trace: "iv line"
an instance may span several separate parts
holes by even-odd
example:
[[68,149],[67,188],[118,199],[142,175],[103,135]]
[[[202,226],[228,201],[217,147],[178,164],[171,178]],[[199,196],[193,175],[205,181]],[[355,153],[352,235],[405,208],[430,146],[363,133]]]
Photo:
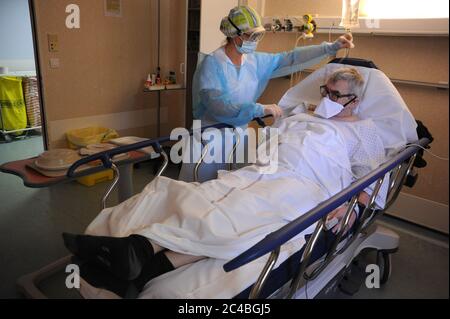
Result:
[[407,148],[413,146],[414,146],[418,147],[422,149],[426,152],[430,154],[432,156],[438,159],[445,161],[449,161],[449,158],[447,158],[441,157],[435,154],[428,150],[424,147],[420,145],[416,144],[408,144]]

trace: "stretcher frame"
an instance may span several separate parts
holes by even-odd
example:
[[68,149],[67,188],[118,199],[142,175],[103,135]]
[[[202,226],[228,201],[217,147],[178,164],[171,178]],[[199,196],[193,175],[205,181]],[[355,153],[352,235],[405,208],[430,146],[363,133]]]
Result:
[[[308,240],[295,276],[286,284],[272,293],[269,298],[307,298],[316,296],[338,273],[350,265],[353,259],[364,249],[375,249],[389,262],[390,254],[396,251],[398,246],[398,235],[387,229],[374,225],[376,218],[382,214],[395,202],[407,178],[412,172],[414,162],[418,153],[421,149],[418,145],[425,148],[431,142],[427,139],[423,139],[410,146],[364,178],[360,179],[344,190],[274,233],[269,234],[261,241],[234,259],[224,265],[224,271],[229,272],[239,268],[269,253],[269,259],[249,294],[249,299],[259,299],[263,289],[278,259],[281,247],[290,240],[315,223],[318,223],[310,239]],[[111,168],[114,172],[114,179],[102,199],[102,207],[106,208],[107,199],[118,183],[120,178],[119,170],[112,160],[114,156],[151,146],[164,159],[155,177],[161,176],[169,165],[169,158],[161,144],[171,141],[170,137],[163,137],[120,147],[90,156],[80,160],[70,167],[67,174],[69,178],[85,176],[81,173],[74,174],[77,168],[91,162],[100,160],[105,168]],[[330,251],[321,259],[311,264],[309,260],[319,237],[324,230],[326,219],[329,214],[345,203],[349,203],[345,216],[341,221],[340,229]],[[37,299],[48,299],[38,287],[38,283],[60,271],[70,263],[71,256],[67,256],[31,274],[22,277],[17,281],[18,290],[28,298]],[[348,227],[351,214],[357,204],[358,195],[375,182],[376,186],[367,206],[361,213],[359,226],[350,239],[343,240],[344,234]],[[386,207],[383,211],[375,209],[375,199],[387,174],[391,175]],[[218,129],[233,128],[225,123],[203,127],[200,132],[213,128]],[[198,171],[208,148],[205,147],[201,157],[195,168],[194,176],[198,177]],[[239,143],[237,138],[233,148],[229,156],[230,160]],[[384,269],[389,273],[383,274],[383,278],[389,278],[390,269]],[[263,119],[256,119],[260,125],[265,126]],[[305,289],[310,282],[310,295]],[[352,252],[348,256],[343,253],[347,250]],[[195,133],[191,129],[190,136]],[[325,280],[320,276],[329,278]]]

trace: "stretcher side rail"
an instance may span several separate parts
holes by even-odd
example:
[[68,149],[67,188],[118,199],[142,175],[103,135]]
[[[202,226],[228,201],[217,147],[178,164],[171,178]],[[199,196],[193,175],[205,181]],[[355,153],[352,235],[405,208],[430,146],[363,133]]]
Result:
[[[357,228],[349,238],[341,242],[350,227],[350,218],[353,211],[358,202],[358,195],[353,196],[347,208],[346,214],[340,224],[340,229],[332,245],[323,258],[315,263],[310,267],[310,259],[315,248],[317,242],[324,229],[327,217],[325,216],[319,221],[313,233],[308,241],[297,270],[293,276],[286,294],[287,298],[293,298],[298,290],[308,281],[316,279],[333,262],[335,258],[342,254],[364,233],[369,234],[371,225],[375,222],[377,215],[381,214],[390,207],[397,197],[406,181],[408,176],[412,171],[417,155],[417,152],[408,160],[404,161],[390,171],[390,178],[391,182],[387,196],[387,204],[383,210],[377,210],[374,202],[386,177],[386,174],[376,181],[375,187],[366,207],[364,207]],[[259,297],[266,282],[277,261],[279,251],[281,247],[279,247],[272,252],[269,259],[261,273],[256,284],[252,288],[250,294],[250,299],[255,299]]]
[[[364,178],[360,179],[344,190],[305,214],[283,227],[279,230],[270,234],[258,243],[234,259],[224,265],[224,271],[230,272],[247,264],[267,254],[277,250],[280,247],[318,221],[325,218],[328,214],[355,197],[361,192],[374,183],[383,178],[388,173],[406,161],[412,164],[411,158],[421,149],[417,146],[413,145],[408,147],[403,151],[371,173]],[[425,148],[431,141],[425,138],[415,143]]]
[[[163,153],[163,149],[161,145],[168,142],[173,141],[170,136],[166,136],[148,140],[132,144],[119,147],[92,155],[84,158],[74,163],[69,169],[66,175],[71,178],[76,177],[82,177],[91,173],[89,172],[84,172],[74,173],[78,168],[89,163],[100,160],[102,163],[104,168],[112,168],[113,166],[112,158],[117,155],[123,154],[132,151],[134,151],[145,148],[150,146],[154,148],[155,152],[159,154]],[[209,129],[217,129],[234,128],[234,126],[223,123],[202,127],[200,130],[201,133]],[[265,117],[254,119],[258,124],[262,125],[264,124],[263,120],[272,116],[265,116]],[[189,136],[191,136],[198,131],[193,129],[189,130]],[[186,136],[180,136],[179,140],[184,137]]]
[[[357,228],[351,235],[348,240],[341,242],[344,235],[350,228],[349,222],[352,212],[358,201],[358,195],[354,196],[350,202],[345,216],[343,220],[340,224],[340,230],[328,252],[326,254],[324,259],[311,266],[312,270],[309,269],[311,256],[315,247],[316,240],[322,233],[327,218],[325,217],[319,222],[314,233],[308,242],[308,245],[302,256],[298,270],[291,281],[287,297],[292,299],[305,282],[314,280],[333,262],[335,258],[344,253],[360,236],[364,236],[371,233],[369,229],[376,219],[377,215],[381,215],[385,211],[391,206],[398,196],[413,168],[418,153],[416,153],[408,160],[404,161],[399,165],[389,172],[390,183],[388,191],[386,204],[384,210],[378,210],[376,206],[375,201],[387,175],[381,178],[376,182],[374,190],[369,200],[367,205],[363,210]],[[266,279],[270,274],[265,274]],[[341,248],[337,248],[341,243]],[[259,290],[258,295],[260,294],[261,290]]]
[[[361,213],[358,229],[354,231],[354,236],[338,249],[338,246],[349,229],[350,217],[358,202],[358,195],[354,196],[351,200],[343,220],[340,224],[340,229],[333,244],[327,253],[324,260],[310,273],[306,275],[306,268],[309,264],[309,258],[302,258],[301,266],[295,278],[294,283],[292,286],[292,294],[299,288],[302,277],[303,276],[308,280],[313,280],[318,277],[321,272],[333,261],[336,256],[341,254],[357,239],[357,235],[368,228],[374,220],[374,213],[377,211],[375,205],[375,200],[385,179],[385,176],[377,181],[373,192],[367,205]],[[326,221],[326,217],[319,222],[325,225]],[[315,246],[313,246],[310,253],[311,253]],[[321,231],[319,231],[317,235],[320,235]]]

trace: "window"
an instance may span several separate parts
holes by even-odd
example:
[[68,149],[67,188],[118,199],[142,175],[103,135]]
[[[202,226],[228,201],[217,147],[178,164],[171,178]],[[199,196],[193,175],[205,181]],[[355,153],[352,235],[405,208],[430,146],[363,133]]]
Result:
[[449,0],[368,0],[361,0],[360,7],[360,16],[372,19],[412,19],[449,18]]

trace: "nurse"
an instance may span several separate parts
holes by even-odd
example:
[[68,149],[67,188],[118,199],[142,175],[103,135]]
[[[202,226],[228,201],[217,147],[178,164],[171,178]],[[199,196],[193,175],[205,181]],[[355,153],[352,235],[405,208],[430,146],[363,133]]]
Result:
[[[322,42],[322,44],[296,48],[292,51],[283,53],[275,54],[256,52],[259,41],[263,38],[265,32],[261,18],[255,10],[248,6],[239,6],[232,9],[227,17],[223,18],[220,29],[228,39],[224,45],[211,54],[200,56],[198,65],[193,82],[193,111],[194,119],[201,120],[201,126],[224,123],[238,127],[246,128],[249,122],[255,118],[271,115],[276,119],[282,116],[282,110],[276,104],[264,105],[257,102],[267,86],[270,79],[285,76],[319,63],[330,56],[335,56],[340,49],[353,48],[352,38],[349,34],[342,36],[333,43]],[[209,147],[208,153],[214,157],[214,163],[203,163],[198,172],[199,182],[203,182],[217,177],[217,171],[227,167],[225,161],[227,157],[226,150],[232,149],[234,138],[224,134],[215,134],[207,143]],[[194,169],[201,154],[192,150],[193,141],[191,138],[190,153],[184,157],[179,179],[188,182],[194,181]],[[202,142],[196,139],[197,145]]]

